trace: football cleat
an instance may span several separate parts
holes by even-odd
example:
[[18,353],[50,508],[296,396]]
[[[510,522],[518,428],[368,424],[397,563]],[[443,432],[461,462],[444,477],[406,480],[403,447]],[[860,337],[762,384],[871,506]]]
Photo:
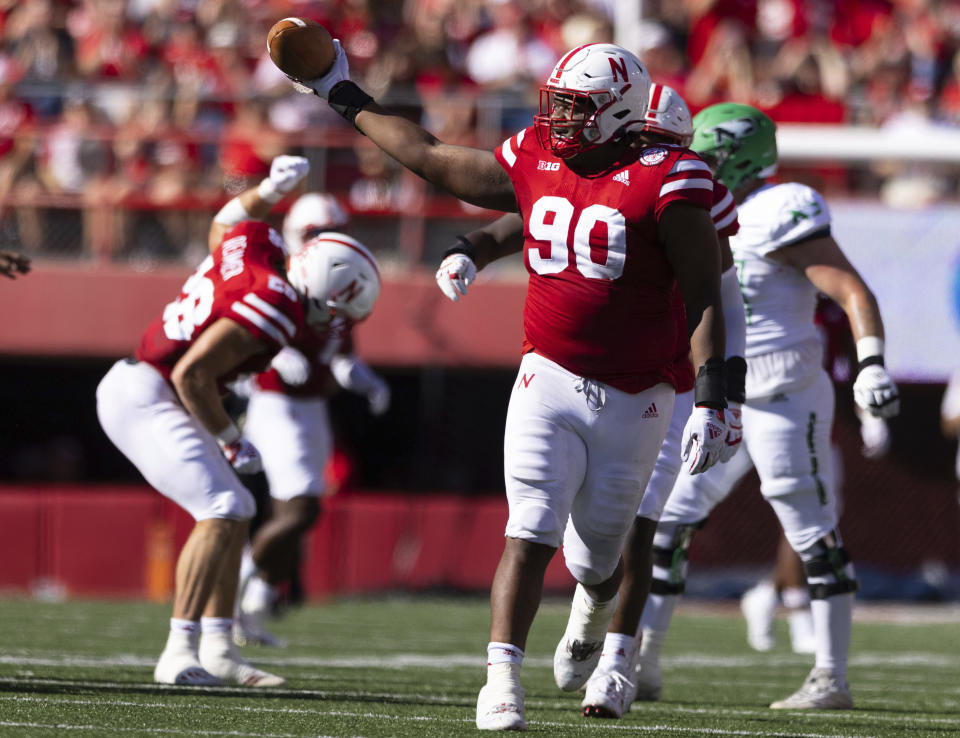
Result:
[[631,696],[635,690],[635,684],[624,674],[617,670],[596,670],[586,683],[585,697],[582,702],[582,713],[584,717],[619,719],[629,707],[628,698],[632,702]]
[[840,681],[830,670],[822,668],[814,668],[809,674],[801,688],[796,692],[785,699],[774,702],[769,706],[773,709],[853,709],[853,703],[849,688],[845,681]]
[[525,709],[523,687],[514,680],[505,680],[486,684],[481,690],[478,696],[476,718],[476,727],[480,730],[508,730],[525,731],[527,727],[524,717]]
[[286,679],[258,669],[241,657],[232,640],[232,635],[227,633],[213,633],[204,635],[200,643],[199,654],[200,662],[205,669],[223,682],[252,687],[278,687],[286,684]]
[[777,594],[772,582],[764,580],[745,592],[741,599],[741,610],[746,620],[747,626],[747,639],[750,646],[755,650],[763,652],[772,650],[775,645],[774,629],[773,625],[777,602]]
[[211,674],[201,666],[196,654],[188,652],[164,651],[161,655],[154,672],[154,681],[159,683],[183,686],[221,686],[221,680]]

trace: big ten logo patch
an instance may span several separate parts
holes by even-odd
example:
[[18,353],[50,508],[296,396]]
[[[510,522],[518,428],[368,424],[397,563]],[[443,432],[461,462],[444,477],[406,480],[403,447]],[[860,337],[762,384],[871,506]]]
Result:
[[538,170],[545,171],[558,171],[560,167],[560,162],[552,162],[541,160],[539,160],[538,165]]

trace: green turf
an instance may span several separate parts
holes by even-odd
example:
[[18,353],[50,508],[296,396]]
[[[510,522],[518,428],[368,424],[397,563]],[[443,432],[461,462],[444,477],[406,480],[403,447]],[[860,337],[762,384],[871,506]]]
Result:
[[[198,689],[163,687],[152,683],[152,664],[165,639],[168,607],[139,603],[72,602],[55,604],[0,599],[0,736],[410,736],[436,738],[477,734],[473,724],[476,693],[483,682],[488,608],[484,598],[403,598],[346,600],[300,609],[275,624],[275,632],[289,643],[284,649],[248,648],[243,651],[252,661],[288,678],[288,688],[256,692],[235,688]],[[769,654],[752,653],[745,644],[743,622],[734,614],[679,614],[663,657],[665,684],[662,702],[637,705],[622,721],[588,721],[579,716],[579,695],[560,693],[552,683],[552,651],[566,619],[567,605],[557,601],[544,604],[532,631],[523,673],[531,732],[545,736],[647,735],[670,736],[960,736],[960,624],[855,624],[850,673],[856,710],[812,713],[770,711],[765,705],[796,690],[811,665],[811,657],[796,656],[783,647]]]

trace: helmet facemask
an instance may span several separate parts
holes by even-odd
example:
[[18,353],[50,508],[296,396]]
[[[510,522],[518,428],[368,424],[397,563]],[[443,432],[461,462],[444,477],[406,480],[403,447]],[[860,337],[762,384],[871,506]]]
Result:
[[601,133],[597,124],[597,114],[612,101],[612,95],[606,91],[583,91],[543,86],[540,91],[539,113],[534,119],[540,145],[549,149],[559,158],[564,159],[594,148],[600,144]]

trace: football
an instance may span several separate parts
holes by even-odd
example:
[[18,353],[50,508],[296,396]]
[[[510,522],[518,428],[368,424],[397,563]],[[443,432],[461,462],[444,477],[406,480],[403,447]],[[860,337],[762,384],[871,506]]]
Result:
[[323,26],[311,20],[295,17],[287,17],[275,23],[268,32],[267,46],[271,59],[278,68],[291,77],[298,80],[311,80],[322,76],[328,72],[334,61],[335,49],[331,35]]

